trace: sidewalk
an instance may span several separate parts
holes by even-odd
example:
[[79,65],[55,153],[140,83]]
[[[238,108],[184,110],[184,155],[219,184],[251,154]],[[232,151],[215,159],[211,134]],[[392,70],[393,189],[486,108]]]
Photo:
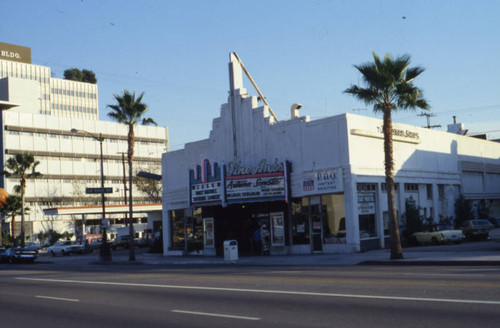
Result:
[[[460,245],[425,246],[407,248],[403,249],[404,260],[390,260],[390,250],[386,249],[352,254],[319,254],[297,255],[263,256],[240,257],[237,261],[225,261],[223,257],[209,257],[193,255],[185,256],[164,256],[160,254],[148,254],[145,249],[136,249],[136,262],[128,262],[129,251],[113,252],[110,265],[166,265],[170,266],[183,265],[225,265],[248,266],[345,266],[361,264],[380,265],[487,265],[500,266],[500,244],[489,241],[464,243]],[[41,255],[38,262],[60,264],[100,264],[98,253],[80,256],[54,257]]]

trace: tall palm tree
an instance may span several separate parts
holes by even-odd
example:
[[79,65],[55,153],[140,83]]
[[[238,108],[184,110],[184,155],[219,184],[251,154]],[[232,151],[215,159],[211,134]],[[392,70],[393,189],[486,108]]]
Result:
[[24,247],[25,241],[25,197],[26,185],[27,179],[36,178],[42,175],[40,172],[36,171],[36,167],[38,166],[40,162],[35,160],[34,156],[29,153],[25,153],[21,154],[16,154],[8,159],[5,164],[6,171],[3,172],[6,177],[14,176],[20,179],[20,184],[18,187],[21,197],[21,247]]
[[156,122],[150,118],[143,118],[143,116],[148,109],[148,106],[141,102],[145,92],[142,93],[136,98],[135,92],[131,92],[124,90],[121,95],[115,94],[113,95],[117,103],[116,105],[107,105],[112,111],[108,113],[108,116],[120,123],[125,124],[128,128],[128,157],[129,179],[129,252],[129,261],[135,261],[134,239],[133,220],[133,205],[132,190],[133,172],[132,165],[134,154],[135,137],[134,130],[134,126],[140,122],[141,124],[145,125],[152,124],[156,125]]
[[410,68],[410,56],[404,55],[394,59],[387,53],[382,61],[373,51],[374,62],[354,66],[362,75],[365,86],[361,87],[354,85],[344,91],[368,105],[373,105],[374,113],[383,112],[383,125],[385,165],[385,177],[388,200],[388,206],[391,242],[391,259],[402,259],[403,257],[399,231],[394,192],[394,163],[393,154],[392,123],[391,113],[400,110],[414,110],[418,107],[427,111],[430,107],[424,98],[421,90],[413,85],[412,81],[425,70],[419,66]]

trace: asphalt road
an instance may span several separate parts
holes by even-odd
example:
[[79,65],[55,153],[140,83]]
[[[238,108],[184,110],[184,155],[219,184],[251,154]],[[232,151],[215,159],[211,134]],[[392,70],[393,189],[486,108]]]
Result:
[[10,327],[211,327],[469,327],[498,327],[500,322],[500,267],[442,266],[435,267],[413,266],[284,267],[236,267],[214,266],[193,267],[157,266],[87,266],[25,265],[0,265],[0,314],[2,323],[11,323]]

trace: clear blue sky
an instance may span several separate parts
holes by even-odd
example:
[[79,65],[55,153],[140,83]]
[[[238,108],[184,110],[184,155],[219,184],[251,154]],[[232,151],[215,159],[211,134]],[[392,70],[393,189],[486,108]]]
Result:
[[[145,93],[144,102],[149,105],[148,116],[169,127],[171,150],[179,149],[187,142],[207,138],[214,118],[219,116],[221,104],[227,102],[228,80],[227,64],[230,52],[236,51],[247,67],[279,119],[288,119],[290,104],[297,102],[303,104],[302,114],[315,119],[348,112],[375,117],[371,109],[342,92],[353,83],[360,83],[360,76],[352,65],[371,61],[371,50],[379,54],[412,55],[412,65],[423,66],[426,70],[415,82],[424,92],[436,117],[431,118],[431,124],[441,124],[444,130],[454,114],[472,132],[500,131],[500,1],[403,1],[354,1],[298,0],[270,1],[206,0],[202,1],[48,0],[0,0],[0,41],[31,47],[33,64],[50,66],[56,77],[62,77],[65,69],[74,67],[93,70],[98,78],[100,119],[108,120],[106,105],[114,103],[113,94],[125,89]],[[394,116],[395,121],[422,126],[426,124],[425,118],[410,112],[402,112]],[[245,86],[252,95],[257,95],[249,82],[245,81]]]

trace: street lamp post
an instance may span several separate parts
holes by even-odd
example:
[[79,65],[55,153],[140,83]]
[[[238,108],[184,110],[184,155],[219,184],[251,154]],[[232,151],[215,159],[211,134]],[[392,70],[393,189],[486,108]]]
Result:
[[101,191],[102,213],[101,227],[102,229],[102,243],[100,249],[100,260],[104,262],[108,262],[112,260],[110,248],[109,244],[107,240],[107,230],[105,222],[106,218],[105,200],[104,189],[104,176],[103,153],[103,138],[100,132],[98,136],[94,134],[84,130],[79,130],[72,128],[71,132],[75,134],[81,132],[92,137],[100,143],[100,157],[101,179]]

